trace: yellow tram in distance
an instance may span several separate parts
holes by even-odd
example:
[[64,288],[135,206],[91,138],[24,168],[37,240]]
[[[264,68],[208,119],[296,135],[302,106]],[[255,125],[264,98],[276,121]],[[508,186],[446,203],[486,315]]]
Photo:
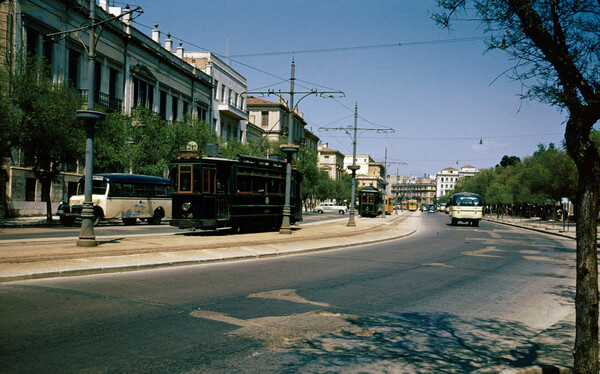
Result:
[[390,215],[393,213],[393,198],[389,196],[385,196],[384,201],[384,210],[385,214]]
[[416,199],[409,199],[407,205],[409,211],[416,211],[418,208],[418,203]]

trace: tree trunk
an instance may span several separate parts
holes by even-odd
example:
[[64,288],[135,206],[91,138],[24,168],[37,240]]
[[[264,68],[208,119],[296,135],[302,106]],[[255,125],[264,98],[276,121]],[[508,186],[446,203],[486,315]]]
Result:
[[575,304],[576,312],[576,333],[574,351],[574,373],[590,373],[597,374],[599,369],[598,360],[599,351],[598,332],[599,312],[597,242],[597,221],[600,186],[600,157],[598,150],[589,138],[589,131],[596,120],[588,118],[573,109],[567,125],[565,136],[568,151],[577,166],[579,175],[576,206],[577,218],[576,235],[577,239],[576,290]]
[[40,180],[40,181],[42,185],[42,201],[46,201],[46,216],[47,222],[53,222],[52,211],[51,200],[50,195],[52,180],[51,178],[49,181],[44,180]]
[[590,174],[591,168],[586,171],[580,169],[578,197],[577,202],[577,224],[576,228],[577,242],[577,281],[575,302],[576,310],[576,337],[574,351],[574,373],[598,373],[598,356],[599,352],[598,339],[598,285],[597,242],[597,225],[596,218],[598,210],[598,195],[599,187],[595,176]]

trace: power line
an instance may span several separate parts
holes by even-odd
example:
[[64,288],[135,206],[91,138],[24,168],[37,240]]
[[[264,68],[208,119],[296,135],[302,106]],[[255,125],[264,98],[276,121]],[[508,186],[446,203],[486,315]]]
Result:
[[[389,139],[394,140],[471,140],[492,139],[515,138],[533,137],[546,136],[551,136],[564,135],[564,133],[543,133],[541,134],[530,134],[514,135],[492,136],[463,137],[403,137],[388,137]],[[362,138],[368,138],[367,136]],[[375,138],[374,136],[370,138]]]
[[384,44],[343,47],[316,49],[286,51],[268,52],[245,54],[241,54],[230,56],[237,58],[280,55],[295,54],[322,53],[358,50],[386,48],[392,48],[408,46],[444,44],[478,41],[483,40],[483,37],[470,37],[450,39],[419,41],[409,42],[401,43],[403,42]]

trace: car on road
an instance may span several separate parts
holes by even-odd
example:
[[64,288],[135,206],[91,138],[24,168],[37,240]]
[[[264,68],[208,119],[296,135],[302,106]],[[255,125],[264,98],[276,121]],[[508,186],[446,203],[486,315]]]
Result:
[[314,211],[320,214],[327,212],[334,212],[339,214],[343,214],[347,213],[348,208],[344,205],[336,205],[335,203],[329,202],[323,202],[315,207]]

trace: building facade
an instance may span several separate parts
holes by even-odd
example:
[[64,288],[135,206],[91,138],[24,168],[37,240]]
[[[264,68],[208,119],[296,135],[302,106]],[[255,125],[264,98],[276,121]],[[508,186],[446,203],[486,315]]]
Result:
[[[384,188],[386,181],[384,177],[385,169],[383,164],[376,162],[368,155],[356,155],[356,165],[358,168],[356,171],[356,179],[357,183],[356,188],[361,189],[368,186],[372,186],[379,189]],[[351,171],[347,168],[353,164],[353,155],[345,155],[344,160],[344,170],[351,175]]]
[[417,200],[419,205],[431,205],[435,203],[436,199],[436,182],[434,178],[428,177],[416,177],[414,175],[406,177],[406,176],[399,177],[391,183],[391,196],[395,198],[396,203],[406,202],[411,199]]
[[[289,144],[304,145],[312,151],[317,152],[317,146],[319,138],[313,133],[306,129],[307,122],[303,119],[303,114],[296,111],[290,116],[290,111],[286,101],[279,96],[277,102],[275,102],[252,96],[249,96],[247,100],[247,107],[249,122],[261,129],[268,140],[278,141],[283,136],[287,136]],[[294,119],[290,121],[290,117]]]
[[248,119],[248,114],[246,111],[246,97],[244,94],[247,90],[247,85],[246,78],[225,63],[211,52],[184,52],[184,60],[193,66],[199,69],[212,78],[213,91],[211,107],[212,121],[211,125],[216,134],[225,140],[234,139],[242,142],[243,144],[247,144],[247,130],[246,126]]
[[[150,38],[132,26],[132,9],[108,6],[107,0],[101,0],[95,10],[97,23],[102,22],[102,32],[97,33],[95,64],[93,72],[95,107],[105,111],[119,111],[125,114],[131,114],[134,107],[144,107],[157,113],[168,122],[182,120],[189,115],[212,123],[211,113],[213,87],[211,76],[183,61],[184,51],[182,44],[173,51],[173,43],[168,35],[161,46],[160,33],[156,28]],[[88,96],[88,83],[92,77],[88,71],[89,62],[87,50],[89,39],[89,30],[81,30],[81,25],[89,24],[90,2],[86,0],[7,0],[0,3],[0,12],[3,16],[0,26],[0,57],[13,68],[17,57],[27,54],[45,58],[50,67],[50,79],[56,83],[68,82],[84,96]],[[0,194],[0,215],[31,215],[45,213],[46,203],[41,201],[41,187],[27,163],[26,150],[15,150],[10,160],[5,160],[0,177]],[[65,165],[63,174],[51,187],[51,199],[54,210],[59,202],[74,192],[74,187],[84,171],[80,165]]]
[[337,150],[328,147],[328,143],[318,145],[318,165],[319,169],[324,171],[328,173],[329,177],[333,180],[340,180],[342,175],[345,173],[344,168],[344,154]]
[[436,189],[437,187],[436,196],[438,198],[444,196],[450,192],[454,189],[458,180],[462,178],[475,176],[479,171],[478,169],[471,165],[465,165],[459,170],[450,167],[443,169],[436,174]]

